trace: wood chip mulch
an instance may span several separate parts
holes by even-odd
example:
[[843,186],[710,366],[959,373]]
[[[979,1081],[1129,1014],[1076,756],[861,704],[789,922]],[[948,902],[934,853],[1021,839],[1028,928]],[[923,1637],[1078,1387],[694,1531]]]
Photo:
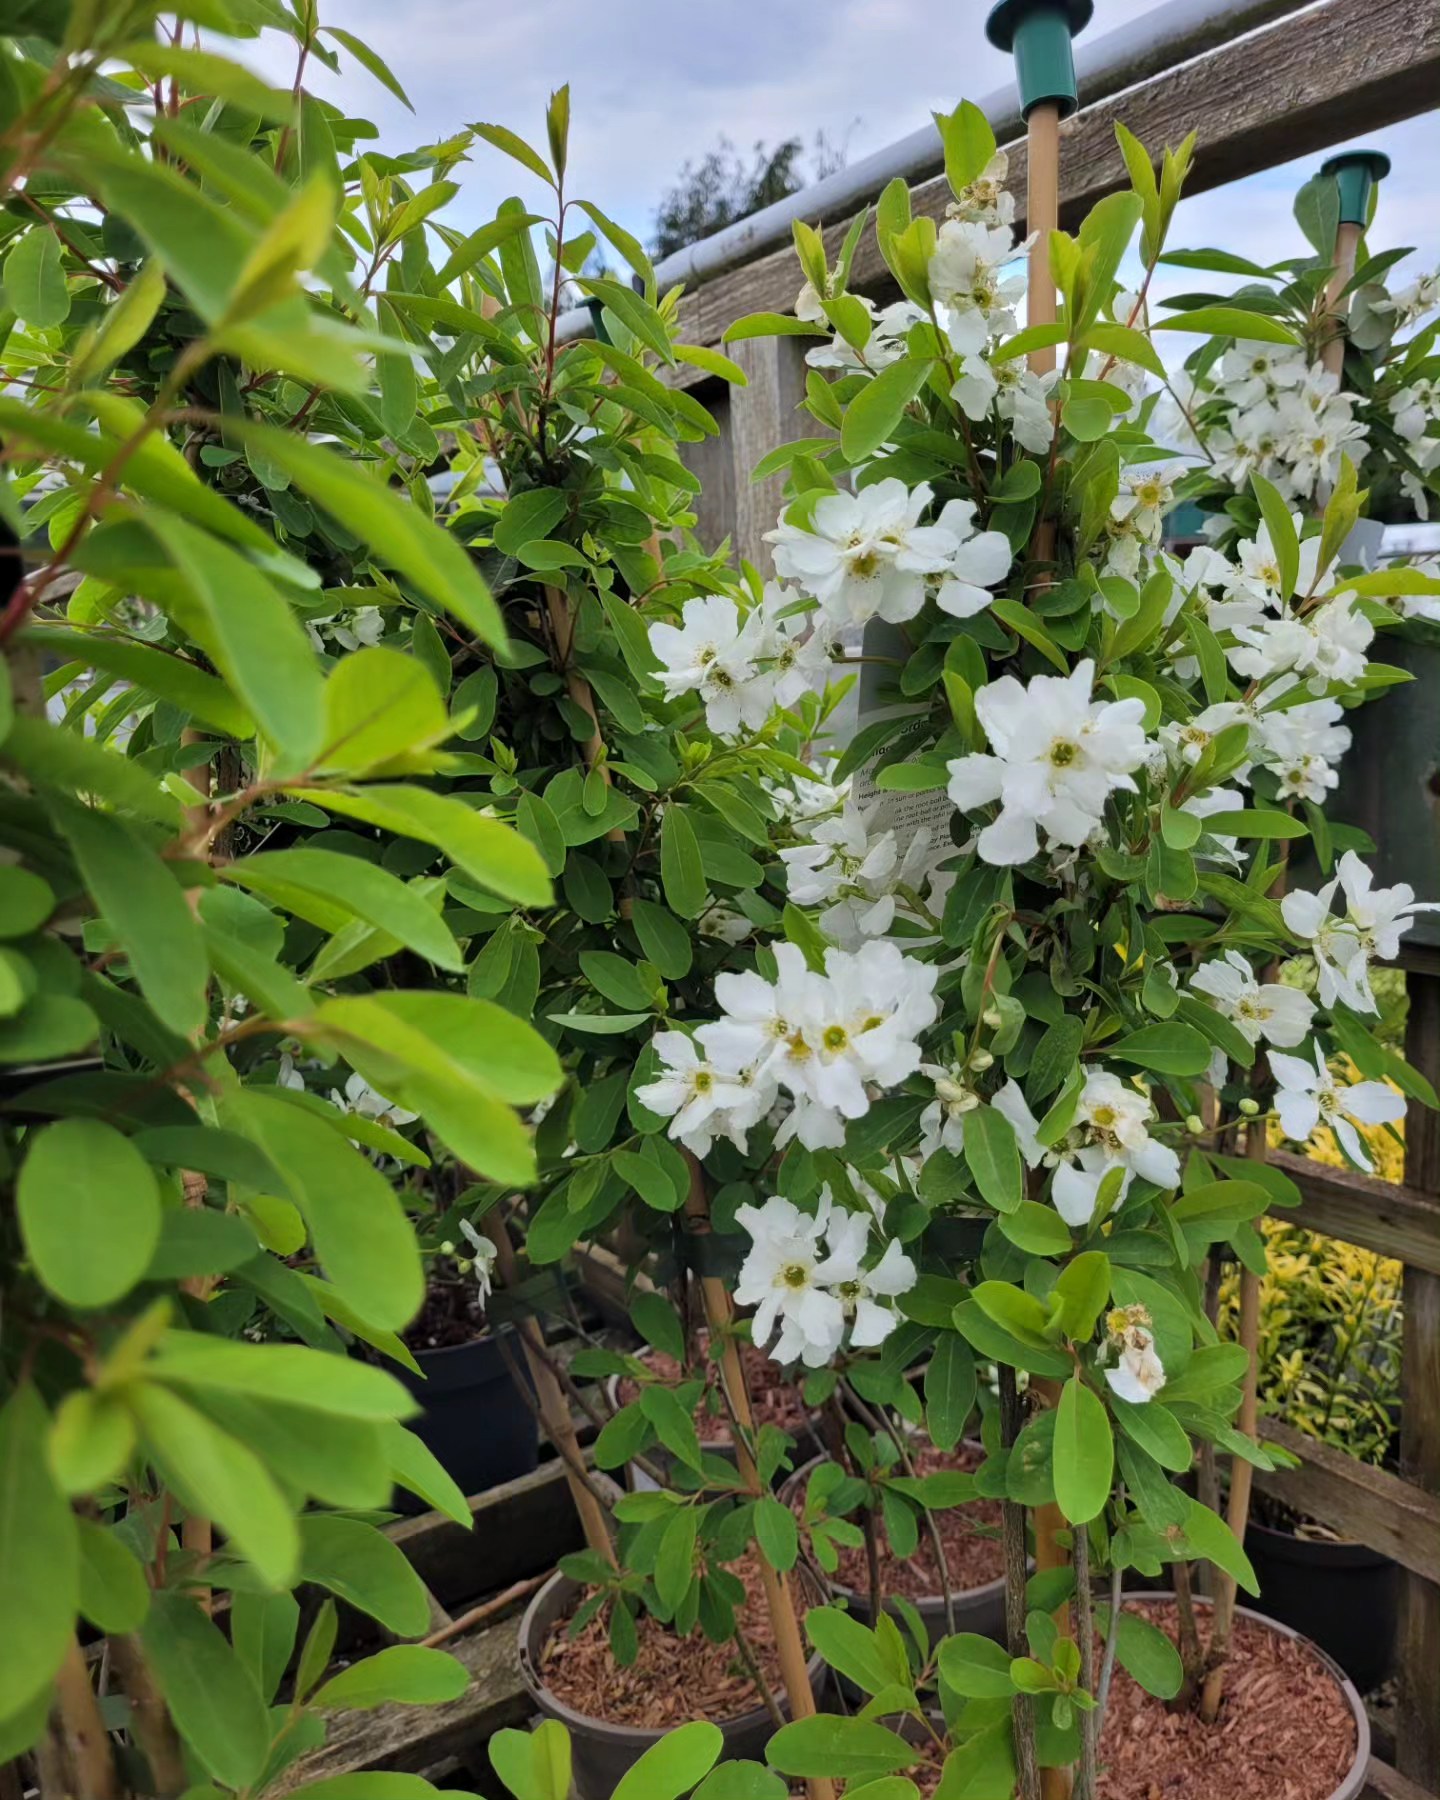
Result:
[[[984,1536],[976,1527],[1000,1529],[1002,1513],[999,1500],[980,1499],[933,1514],[942,1541],[951,1594],[958,1594],[984,1585],[1004,1575],[1003,1545],[998,1537]],[[879,1561],[882,1591],[914,1600],[939,1598],[942,1585],[930,1533],[922,1527],[915,1555],[907,1559],[896,1558],[890,1550],[882,1529]],[[983,1459],[983,1452],[963,1443],[947,1453],[928,1445],[914,1452],[913,1458],[919,1475],[955,1470],[972,1472]],[[837,1580],[862,1596],[868,1592],[869,1576],[864,1547],[841,1550]],[[803,1510],[804,1486],[802,1482],[791,1500],[797,1513]]]
[[[607,1612],[590,1621],[575,1638],[567,1636],[570,1614],[556,1623],[538,1661],[545,1685],[562,1702],[583,1715],[621,1726],[659,1731],[700,1717],[723,1723],[764,1704],[732,1641],[716,1645],[697,1631],[683,1640],[646,1612],[637,1620],[639,1647],[636,1661],[626,1668],[617,1667],[610,1654]],[[748,1598],[739,1611],[741,1626],[773,1694],[783,1700],[783,1686],[754,1553],[727,1566],[745,1584]]]
[[[1221,1716],[1211,1728],[1193,1712],[1174,1714],[1116,1667],[1101,1744],[1097,1800],[1328,1800],[1349,1770],[1356,1752],[1355,1724],[1348,1704],[1330,1671],[1301,1643],[1244,1618],[1236,1619]],[[1158,1603],[1132,1609],[1175,1639],[1175,1612],[1172,1604]]]
[[[784,1380],[778,1366],[753,1344],[740,1345],[743,1369],[757,1426],[771,1423],[803,1443],[807,1441],[808,1412],[798,1387]],[[698,1436],[706,1446],[728,1445],[732,1440],[729,1415],[719,1394],[720,1371],[718,1365],[705,1356],[707,1333],[698,1333],[696,1360],[688,1374],[705,1378],[706,1388],[695,1413]],[[680,1364],[664,1353],[654,1349],[643,1352],[645,1360],[662,1380],[673,1383],[686,1375]],[[640,1390],[637,1382],[623,1376],[617,1385],[617,1397],[622,1405],[635,1401]]]

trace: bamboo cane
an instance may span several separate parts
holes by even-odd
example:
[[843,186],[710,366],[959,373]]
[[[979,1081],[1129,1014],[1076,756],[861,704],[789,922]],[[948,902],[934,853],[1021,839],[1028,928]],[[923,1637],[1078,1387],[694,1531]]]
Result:
[[[699,1283],[711,1344],[719,1347],[721,1375],[728,1401],[739,1428],[735,1435],[736,1460],[741,1482],[752,1496],[760,1497],[763,1491],[750,1446],[755,1434],[754,1418],[734,1329],[734,1315],[729,1291],[719,1276],[700,1275]],[[817,1709],[810,1681],[797,1610],[786,1574],[773,1568],[761,1551],[757,1558],[783,1682],[793,1720],[813,1716]],[[686,1152],[691,1184],[684,1211],[692,1232],[704,1236],[710,1231],[709,1206],[700,1161]],[[828,1778],[814,1777],[807,1779],[808,1800],[835,1800],[835,1785]]]
[[1324,302],[1327,319],[1327,334],[1321,351],[1321,361],[1326,371],[1338,377],[1343,367],[1345,340],[1345,325],[1349,309],[1349,297],[1344,291],[1355,272],[1358,248],[1363,232],[1363,226],[1343,219],[1337,229],[1333,272],[1326,288]]
[[1368,218],[1375,184],[1389,172],[1389,160],[1382,152],[1360,149],[1340,153],[1323,164],[1320,177],[1335,179],[1339,203],[1339,213],[1332,258],[1332,273],[1326,285],[1324,300],[1326,331],[1321,348],[1321,361],[1326,371],[1338,378],[1342,373],[1350,297],[1345,291],[1355,273],[1358,253]]

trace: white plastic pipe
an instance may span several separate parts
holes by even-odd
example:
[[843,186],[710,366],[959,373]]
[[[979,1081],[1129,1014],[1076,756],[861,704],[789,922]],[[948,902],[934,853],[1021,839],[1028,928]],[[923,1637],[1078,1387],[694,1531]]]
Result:
[[[943,167],[943,147],[932,122],[888,146],[662,260],[655,268],[661,293],[680,282],[688,291],[789,242],[794,220],[831,223],[853,215],[898,175],[910,183],[936,175]],[[1163,4],[1088,44],[1078,44],[1074,63],[1082,106],[1111,98],[1128,88],[1268,24],[1279,17],[1325,0],[1166,0]],[[1020,137],[1024,130],[1013,82],[978,102],[1001,145]],[[556,333],[562,341],[593,334],[590,310],[581,306],[563,314]]]

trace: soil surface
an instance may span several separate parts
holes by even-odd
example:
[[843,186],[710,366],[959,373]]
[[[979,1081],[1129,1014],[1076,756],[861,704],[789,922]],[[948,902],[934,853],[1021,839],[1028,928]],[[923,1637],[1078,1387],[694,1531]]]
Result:
[[[638,1656],[628,1668],[617,1667],[610,1654],[607,1611],[592,1620],[572,1639],[568,1634],[570,1619],[580,1603],[556,1623],[538,1658],[539,1674],[557,1699],[581,1714],[616,1725],[659,1731],[700,1717],[723,1723],[763,1705],[762,1696],[750,1677],[734,1641],[714,1644],[697,1630],[684,1640],[646,1612],[638,1618]],[[773,1694],[783,1699],[778,1658],[761,1589],[757,1562],[753,1553],[727,1566],[746,1585],[747,1597],[738,1614],[745,1636]]]
[[[1004,1575],[1003,1547],[998,1535],[988,1537],[980,1527],[1000,1531],[1002,1514],[999,1500],[980,1499],[932,1514],[942,1542],[950,1590],[953,1595],[980,1587]],[[910,1559],[899,1559],[890,1551],[882,1529],[880,1539],[880,1585],[885,1594],[898,1594],[910,1600],[940,1598],[943,1589],[931,1534],[922,1527],[916,1552]],[[949,1453],[927,1445],[913,1454],[918,1475],[957,1470],[972,1472],[984,1458],[980,1449],[962,1443]],[[837,1580],[863,1597],[870,1589],[865,1548],[841,1549]],[[804,1482],[790,1498],[797,1515],[803,1510]]]
[[[1173,1714],[1116,1666],[1101,1743],[1098,1800],[1328,1800],[1351,1766],[1356,1750],[1355,1724],[1348,1704],[1332,1673],[1301,1643],[1245,1618],[1236,1618],[1222,1710],[1214,1726],[1206,1726],[1195,1713]],[[1175,1609],[1169,1602],[1132,1609],[1175,1639]]]
[[474,1278],[457,1276],[448,1282],[432,1279],[419,1314],[402,1335],[406,1346],[414,1351],[453,1347],[474,1342],[486,1334],[488,1325],[479,1297],[478,1285]]
[[[807,1437],[809,1414],[798,1386],[784,1380],[779,1367],[753,1344],[740,1344],[742,1363],[756,1424],[772,1424],[804,1443]],[[705,1357],[708,1334],[697,1333],[697,1356],[689,1375],[703,1377],[707,1386],[695,1411],[698,1436],[706,1446],[729,1445],[732,1439],[729,1415],[721,1398],[719,1365]],[[643,1352],[644,1359],[661,1379],[671,1383],[685,1377],[682,1366],[662,1351],[651,1349]],[[619,1404],[628,1404],[638,1397],[641,1385],[625,1376],[618,1383]]]

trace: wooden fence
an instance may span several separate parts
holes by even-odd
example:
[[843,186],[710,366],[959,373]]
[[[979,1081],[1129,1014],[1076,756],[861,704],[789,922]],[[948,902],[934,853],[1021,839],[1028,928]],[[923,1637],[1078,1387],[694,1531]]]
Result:
[[[1413,1104],[1406,1121],[1405,1182],[1390,1184],[1285,1155],[1275,1158],[1301,1188],[1300,1223],[1403,1262],[1404,1321],[1400,1474],[1377,1470],[1271,1422],[1264,1429],[1301,1459],[1297,1469],[1260,1478],[1261,1488],[1345,1535],[1391,1556],[1403,1569],[1394,1723],[1379,1725],[1368,1793],[1389,1800],[1420,1800],[1440,1794],[1440,1117]],[[1156,150],[1197,127],[1200,141],[1188,193],[1213,188],[1440,105],[1440,0],[1321,0],[1087,106],[1062,125],[1061,223],[1072,224],[1096,199],[1128,183],[1112,129],[1118,119]],[[796,407],[804,394],[803,338],[742,341],[729,352],[747,373],[748,386],[730,389],[688,366],[675,375],[711,408],[721,434],[686,448],[686,460],[703,482],[696,531],[711,546],[729,535],[737,553],[769,572],[765,533],[780,512],[782,478],[751,482],[753,465],[777,445],[822,430]],[[789,245],[732,269],[685,297],[682,307],[684,341],[718,347],[730,322],[752,311],[791,311],[801,278]],[[1409,997],[1408,1053],[1411,1064],[1440,1086],[1440,952],[1420,948],[1403,960]],[[868,233],[855,261],[854,287],[880,301],[898,297]],[[913,210],[941,219],[948,194],[937,156],[937,174],[912,189]],[[1025,152],[1023,139],[1007,145],[1018,227],[1023,227]],[[833,260],[851,219],[816,219]]]

